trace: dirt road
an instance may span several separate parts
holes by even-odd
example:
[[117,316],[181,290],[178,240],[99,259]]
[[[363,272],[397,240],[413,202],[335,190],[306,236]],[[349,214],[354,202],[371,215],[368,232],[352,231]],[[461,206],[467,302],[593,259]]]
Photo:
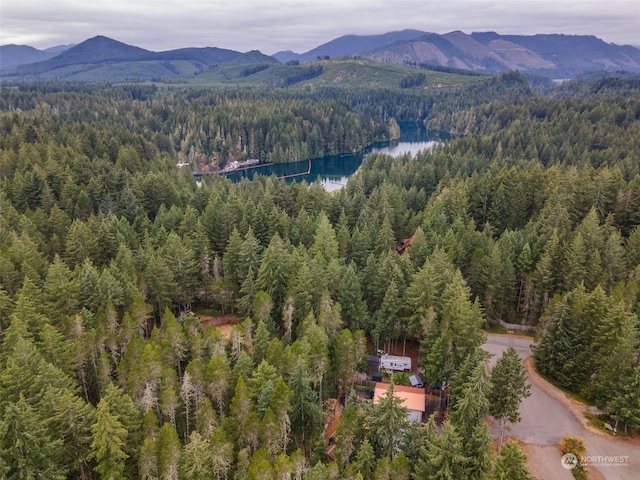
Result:
[[[564,435],[574,435],[584,438],[590,463],[587,467],[591,478],[602,478],[606,480],[640,480],[640,443],[609,437],[587,425],[582,414],[585,407],[569,397],[538,375],[533,368],[531,360],[527,360],[527,364],[531,389],[531,396],[523,400],[519,410],[522,420],[519,424],[510,425],[511,430],[507,435],[525,444],[525,450],[528,454],[531,472],[541,480],[572,479],[570,472],[561,466],[561,453],[557,445]],[[532,340],[528,338],[502,335],[488,335],[484,350],[494,355],[490,361],[491,367],[507,347],[514,346],[522,359],[530,358]]]

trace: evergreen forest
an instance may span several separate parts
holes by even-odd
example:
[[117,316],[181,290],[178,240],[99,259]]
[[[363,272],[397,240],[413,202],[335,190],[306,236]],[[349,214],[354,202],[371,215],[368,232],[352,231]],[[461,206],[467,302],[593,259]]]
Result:
[[[640,79],[614,77],[569,82],[541,92],[515,71],[472,84],[444,89],[286,88],[166,88],[161,86],[41,83],[2,85],[0,101],[0,479],[362,479],[529,479],[524,454],[515,442],[494,448],[486,417],[507,418],[513,413],[495,411],[499,369],[488,375],[481,346],[498,321],[537,327],[536,367],[549,379],[606,411],[619,429],[640,430]],[[413,156],[370,154],[344,189],[329,194],[319,185],[262,176],[234,183],[220,174],[196,180],[191,170],[246,159],[285,162],[358,151],[375,141],[396,138],[402,121],[413,121],[458,135],[455,139]],[[377,350],[406,345],[418,347],[425,383],[449,382],[451,397],[446,421],[409,424],[391,384],[379,404],[363,401],[355,393],[354,376]],[[330,459],[324,429],[331,397],[345,404]],[[192,311],[234,316],[239,320],[226,336],[213,324],[203,325]],[[409,246],[399,255],[397,245],[409,238]],[[416,75],[406,86],[423,81]]]

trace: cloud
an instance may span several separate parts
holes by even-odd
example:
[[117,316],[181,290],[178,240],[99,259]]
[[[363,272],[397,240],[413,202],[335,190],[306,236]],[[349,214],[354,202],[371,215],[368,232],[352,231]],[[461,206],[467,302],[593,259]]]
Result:
[[195,0],[170,1],[162,0],[94,0],[88,3],[69,0],[2,0],[1,31],[0,43],[22,43],[42,48],[65,43],[77,43],[96,35],[105,35],[124,42],[153,50],[162,50],[192,46],[213,46],[243,51],[258,49],[266,53],[287,49],[303,52],[345,34],[376,34],[409,28],[441,33],[458,29],[470,33],[474,31],[494,31],[504,34],[562,33],[569,34],[593,34],[608,42],[640,44],[637,32],[640,21],[640,2],[633,0],[583,1],[567,0],[478,1],[470,0],[405,0],[396,2],[376,0],[281,0],[259,2],[254,0],[218,0],[214,2]]

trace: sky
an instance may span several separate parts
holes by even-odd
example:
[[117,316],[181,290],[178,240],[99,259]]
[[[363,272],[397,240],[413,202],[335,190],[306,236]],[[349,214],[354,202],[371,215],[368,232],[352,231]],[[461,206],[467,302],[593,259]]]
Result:
[[609,43],[640,45],[640,0],[219,0],[0,0],[0,45],[12,44],[29,45],[41,49],[63,44],[79,43],[96,35],[103,35],[125,43],[156,51],[188,47],[217,47],[241,51],[258,50],[267,54],[290,49],[300,54],[345,34],[369,35],[408,29],[415,29],[442,34],[456,30],[471,33],[477,31],[494,31],[500,34],[560,33],[570,35],[594,35]]

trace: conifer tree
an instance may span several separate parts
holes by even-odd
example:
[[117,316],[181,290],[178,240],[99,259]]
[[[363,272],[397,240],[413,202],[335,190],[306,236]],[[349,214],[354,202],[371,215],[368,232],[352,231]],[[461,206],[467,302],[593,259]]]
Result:
[[139,475],[142,480],[150,480],[159,478],[158,469],[157,435],[157,432],[145,437],[140,447],[139,460]]
[[308,467],[308,463],[306,457],[302,453],[301,449],[297,449],[291,454],[290,459],[292,466],[292,472],[294,480],[302,480],[303,476],[306,471]]
[[140,428],[142,423],[142,417],[140,412],[129,395],[123,391],[123,389],[110,383],[106,388],[101,401],[103,400],[107,402],[109,406],[109,412],[114,415],[125,429],[127,433],[124,444],[122,447],[127,457],[125,474],[132,477],[137,469],[137,461],[138,449],[142,441],[142,432]]
[[177,433],[171,424],[165,423],[160,429],[158,433],[157,445],[158,451],[158,472],[161,480],[178,480],[178,472],[181,453],[181,444]]
[[243,378],[239,376],[235,389],[234,395],[231,400],[230,406],[229,427],[227,431],[238,443],[242,447],[250,445],[252,435],[250,421],[255,420],[251,415],[253,412],[253,405],[251,399],[250,392]]
[[162,257],[173,277],[173,284],[174,284],[172,300],[181,308],[191,304],[193,300],[198,278],[198,264],[193,249],[181,238],[176,233],[172,232],[168,236],[166,241],[162,248],[161,253]]
[[355,374],[358,361],[356,357],[356,350],[352,332],[348,329],[344,329],[338,336],[335,343],[334,352],[334,363],[336,371],[336,378],[339,387],[338,394],[340,399],[341,394],[349,391]]
[[427,443],[412,475],[415,480],[427,478],[431,478],[439,480],[453,480],[465,478],[465,464],[470,460],[463,453],[462,440],[455,427],[451,422],[445,421],[442,427],[442,431],[440,435],[434,435]]
[[361,475],[363,480],[372,480],[374,471],[376,464],[376,459],[373,447],[371,445],[367,439],[365,439],[358,450],[355,458],[354,465],[357,472]]
[[307,374],[307,370],[303,364],[298,363],[295,367],[290,381],[289,386],[293,394],[291,404],[291,429],[297,448],[304,448],[315,432],[318,428],[322,417],[322,412],[317,400],[318,396],[311,386],[311,379]]
[[411,466],[406,456],[402,452],[399,455],[392,459],[390,467],[391,467],[391,472],[390,479],[397,480],[409,480],[411,470]]
[[234,454],[233,444],[227,440],[227,436],[222,428],[217,428],[210,437],[211,451],[210,450],[213,473],[213,476],[218,480],[227,479],[228,473],[232,468],[233,464]]
[[314,257],[321,267],[325,267],[330,261],[338,258],[338,244],[334,230],[325,213],[321,212],[316,221],[316,229],[313,243],[310,248],[310,254]]
[[51,388],[46,391],[41,403],[41,409],[45,424],[52,437],[63,441],[63,446],[53,454],[51,458],[59,458],[61,464],[70,472],[79,472],[81,477],[89,475],[89,458],[91,449],[92,437],[91,428],[95,421],[95,408],[74,393],[67,389],[62,390]]
[[391,480],[392,471],[391,470],[391,461],[389,457],[383,457],[382,459],[378,460],[375,471],[373,475],[374,480]]
[[2,414],[2,420],[0,420],[0,473],[7,478],[50,478],[54,480],[61,480],[66,478],[67,472],[62,465],[58,464],[54,460],[62,446],[62,441],[51,437],[34,409],[21,394],[17,402],[7,405]]
[[229,238],[222,261],[225,279],[230,283],[235,292],[238,292],[242,283],[240,271],[240,260],[242,243],[242,239],[236,227],[234,227]]
[[390,383],[386,391],[380,399],[379,403],[374,408],[372,414],[370,423],[373,436],[377,450],[381,455],[393,458],[399,453],[403,438],[403,434],[408,424],[407,413],[407,408],[403,406],[403,400],[394,394],[394,384]]
[[277,480],[289,480],[293,471],[293,466],[291,461],[287,455],[283,454],[279,454],[274,463],[274,478]]
[[91,445],[92,451],[92,455],[95,459],[97,463],[95,470],[104,480],[116,480],[121,478],[125,469],[125,461],[128,456],[124,451],[126,439],[128,433],[126,429],[116,416],[111,411],[111,407],[106,399],[102,399],[97,406],[96,417],[96,421],[91,428],[93,435],[93,440]]
[[[594,397],[598,405],[603,406],[620,418],[633,421],[634,416],[628,409],[634,402],[629,403],[625,398],[633,389],[635,371],[639,368],[635,366],[637,351],[634,345],[637,345],[637,331],[635,327],[635,316],[627,314],[614,307],[607,316],[610,327],[618,336],[611,345],[609,350],[606,354],[601,350],[602,366],[595,376],[594,389]],[[600,337],[604,344],[608,343],[604,332],[600,332]]]
[[492,369],[491,378],[491,392],[489,396],[489,412],[500,424],[500,435],[499,444],[501,447],[505,426],[506,421],[515,423],[520,421],[519,407],[522,400],[530,395],[530,386],[526,382],[526,371],[518,354],[514,347],[509,347],[503,354]]
[[274,473],[272,463],[268,453],[264,448],[260,448],[252,455],[248,466],[247,477],[248,480],[265,480],[274,478]]
[[366,305],[362,297],[362,290],[359,279],[356,273],[356,266],[354,262],[350,262],[346,267],[342,269],[337,296],[337,301],[342,305],[342,317],[350,329],[354,330],[364,328],[367,314]]
[[8,327],[9,323],[10,314],[12,306],[12,299],[2,284],[0,284],[0,333],[4,333],[5,329]]
[[211,459],[212,450],[211,445],[208,439],[202,437],[199,433],[194,431],[190,434],[189,442],[184,447],[180,457],[179,476],[187,480],[207,480],[213,478],[213,471]]
[[240,247],[237,270],[238,274],[238,279],[241,284],[250,275],[254,276],[257,274],[260,263],[260,254],[262,247],[254,235],[252,230],[250,227]]
[[213,356],[207,365],[206,374],[207,393],[211,399],[217,406],[220,417],[223,416],[224,407],[228,392],[231,386],[231,371],[225,354],[222,352]]
[[144,273],[144,278],[146,279],[148,291],[148,298],[150,303],[155,306],[158,313],[164,310],[164,308],[170,305],[175,296],[176,290],[176,284],[174,275],[169,266],[163,258],[158,255],[153,255],[148,263],[147,268]]
[[339,465],[343,468],[349,463],[353,455],[356,450],[360,431],[362,426],[363,420],[359,411],[356,406],[356,399],[353,393],[349,398],[344,409],[341,421],[338,425],[335,436],[336,442],[335,454]]
[[284,243],[277,233],[272,238],[268,246],[263,255],[258,272],[256,283],[257,289],[264,291],[269,294],[274,303],[274,312],[280,312],[283,305],[290,276],[289,261],[289,256]]
[[281,377],[276,380],[269,402],[269,406],[274,412],[280,434],[279,441],[280,450],[285,454],[289,439],[289,435],[291,428],[290,412],[293,393],[289,388]]
[[492,386],[487,374],[483,362],[476,361],[475,367],[470,371],[470,375],[462,385],[456,389],[457,398],[451,409],[450,416],[451,420],[455,425],[463,438],[468,438],[475,426],[481,423],[489,411],[489,397]]
[[282,452],[280,435],[278,421],[272,409],[267,406],[259,425],[259,446],[263,449],[274,459]]
[[52,264],[50,264],[43,290],[43,296],[48,305],[47,310],[50,318],[54,320],[57,325],[60,326],[65,317],[73,314],[77,311],[78,299],[78,291],[76,282],[71,270],[67,266],[57,254]]
[[492,480],[536,480],[529,473],[526,464],[526,457],[517,443],[510,441],[504,444],[501,449],[495,463],[495,470],[492,476]]

